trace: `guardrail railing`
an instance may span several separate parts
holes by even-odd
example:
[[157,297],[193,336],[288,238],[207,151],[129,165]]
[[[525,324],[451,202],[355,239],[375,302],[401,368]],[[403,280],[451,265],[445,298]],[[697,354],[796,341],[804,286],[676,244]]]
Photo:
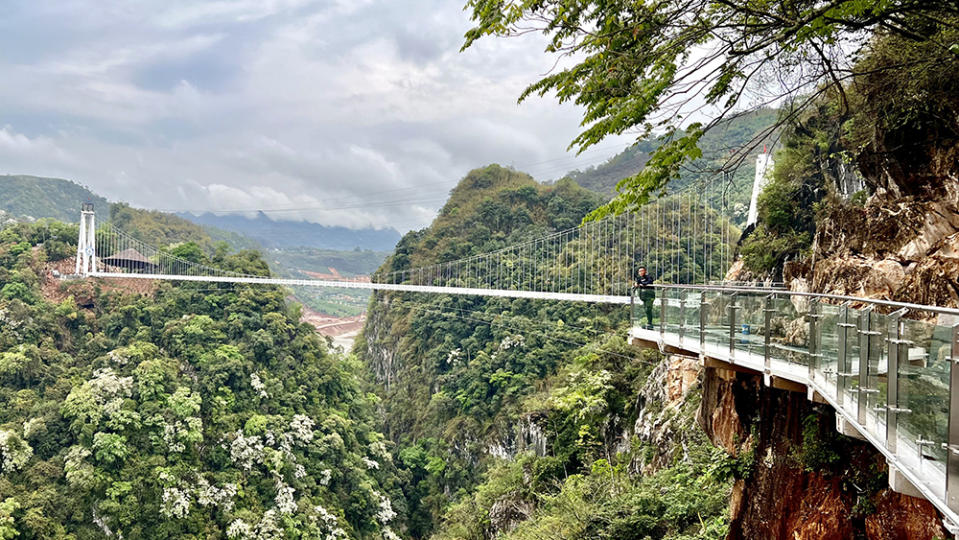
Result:
[[959,522],[959,309],[844,296],[736,286],[655,285],[652,327],[647,326],[646,303],[634,292],[632,304],[633,335],[762,372],[767,385],[774,376],[803,384],[834,407],[839,415],[885,455],[888,462],[945,515],[951,526]]

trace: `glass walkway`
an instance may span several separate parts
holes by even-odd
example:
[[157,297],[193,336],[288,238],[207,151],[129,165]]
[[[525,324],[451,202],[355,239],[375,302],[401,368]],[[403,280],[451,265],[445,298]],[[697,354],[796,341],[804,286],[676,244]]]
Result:
[[837,414],[837,429],[867,441],[885,455],[890,468],[890,486],[900,492],[925,497],[944,514],[947,527],[954,531],[959,521],[959,320],[959,310],[838,296],[744,287],[665,285],[657,287],[652,328],[648,326],[644,306],[638,297],[633,297],[631,341],[670,352],[711,359],[762,374],[767,386],[784,381],[805,386],[809,398],[832,405]]

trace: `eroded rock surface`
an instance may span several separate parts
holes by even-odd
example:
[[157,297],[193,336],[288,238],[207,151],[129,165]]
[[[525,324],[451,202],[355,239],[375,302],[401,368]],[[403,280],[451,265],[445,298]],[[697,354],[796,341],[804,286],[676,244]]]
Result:
[[897,195],[887,190],[875,193],[863,208],[844,206],[835,208],[819,225],[814,245],[815,256],[813,261],[788,265],[784,272],[787,282],[811,280],[811,289],[820,292],[869,297],[946,306],[959,306],[959,181],[947,179],[937,188],[915,194]]
[[948,537],[934,508],[926,501],[891,492],[887,487],[887,471],[883,457],[866,443],[842,436],[835,432],[835,418],[831,408],[809,402],[804,394],[764,387],[761,376],[708,368],[703,373],[703,399],[698,421],[714,443],[751,465],[744,479],[736,482],[731,498],[729,539],[838,540],[865,538],[873,540],[900,539],[929,540]]

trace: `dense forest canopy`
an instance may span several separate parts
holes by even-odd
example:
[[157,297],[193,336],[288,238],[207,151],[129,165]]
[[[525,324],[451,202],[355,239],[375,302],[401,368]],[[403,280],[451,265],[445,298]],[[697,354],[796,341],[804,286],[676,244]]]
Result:
[[50,218],[69,223],[78,220],[80,204],[91,202],[102,212],[109,213],[109,205],[106,199],[94,193],[85,187],[68,180],[22,175],[0,175],[0,209],[17,218],[31,218],[35,219]]
[[[396,515],[390,501],[399,493],[388,444],[375,428],[372,400],[361,391],[356,363],[330,353],[325,341],[301,321],[298,306],[287,303],[280,288],[162,282],[143,294],[124,293],[124,284],[51,281],[46,265],[68,257],[76,246],[43,240],[51,229],[64,239],[76,239],[76,226],[43,223],[14,225],[0,232],[0,415],[0,538],[96,538],[118,534],[126,538],[303,538],[396,537],[390,527]],[[248,274],[268,275],[267,265],[253,252],[206,254],[192,249],[201,262]],[[149,235],[167,225],[161,221],[141,234]]]
[[[409,533],[415,538],[483,538],[511,529],[515,519],[501,515],[500,504],[532,509],[544,498],[569,497],[577,512],[597,513],[594,522],[565,523],[554,532],[559,539],[587,536],[618,538],[632,527],[655,539],[690,531],[711,535],[724,528],[723,505],[729,474],[714,474],[700,479],[706,463],[695,461],[711,452],[701,435],[688,441],[699,457],[677,459],[675,466],[642,482],[626,471],[657,456],[658,451],[627,435],[624,444],[635,450],[614,456],[609,450],[624,432],[629,432],[642,407],[631,396],[646,383],[656,357],[643,358],[622,339],[630,313],[620,307],[531,300],[380,292],[373,295],[366,327],[355,348],[371,374],[383,414],[385,434],[395,443]],[[567,179],[551,186],[539,185],[524,173],[493,165],[470,172],[453,191],[450,199],[429,228],[407,234],[381,269],[383,273],[458,259],[487,252],[574,225],[603,200]],[[567,510],[560,504],[542,507],[542,521],[534,521],[516,538],[536,537]],[[533,268],[533,274],[549,271],[550,260],[535,255],[516,263]],[[650,501],[661,485],[677,482],[673,500],[658,503]],[[670,412],[691,426],[691,412]],[[703,499],[698,492],[707,485],[715,496]],[[657,257],[661,254],[629,253],[626,258]],[[701,264],[705,254],[695,253],[692,265]],[[616,265],[622,261],[604,260],[601,265]],[[616,517],[623,511],[633,517]]]
[[[724,379],[725,421],[742,412],[743,431],[731,432],[730,453],[712,446],[693,418],[717,387],[698,388],[699,363],[628,345],[629,311],[621,307],[506,298],[378,292],[369,301],[369,319],[352,355],[338,354],[307,324],[284,288],[244,285],[53,280],[52,269],[71,266],[78,227],[48,219],[0,228],[0,538],[273,538],[600,539],[719,538],[730,532],[729,499],[763,467],[791,471],[798,486],[813,471],[855,504],[843,519],[864,522],[888,484],[884,461],[843,464],[848,446],[804,394],[797,396],[808,416],[783,415],[802,435],[783,455],[755,453],[759,410],[739,410],[742,396],[775,397],[759,377]],[[929,202],[954,189],[959,139],[959,7],[943,0],[626,1],[467,0],[475,26],[467,35],[467,46],[484,36],[545,31],[550,54],[570,55],[577,61],[531,85],[524,95],[551,93],[585,107],[584,130],[573,144],[585,149],[609,134],[638,130],[644,139],[606,165],[544,185],[513,169],[492,165],[467,173],[429,227],[403,235],[393,253],[293,251],[260,255],[247,240],[169,215],[113,204],[109,219],[134,237],[194,262],[252,275],[270,275],[269,262],[294,275],[309,261],[338,266],[344,274],[386,274],[491,252],[576,226],[584,219],[647,204],[666,218],[643,233],[663,240],[654,250],[563,262],[579,268],[630,268],[639,262],[667,260],[656,279],[704,281],[724,277],[726,266],[703,248],[679,252],[671,226],[691,213],[675,193],[742,159],[752,144],[781,133],[775,170],[759,201],[759,220],[738,245],[744,266],[756,276],[782,275],[786,261],[812,259],[820,226],[852,215],[860,225],[909,201]],[[47,194],[10,181],[0,184],[20,213],[53,212],[83,193],[57,182]],[[707,124],[685,124],[677,96],[698,94],[719,113]],[[558,264],[533,248],[510,261],[546,276]],[[777,90],[751,112],[743,102],[754,83],[773,79]],[[751,178],[739,169],[733,204],[743,204]],[[722,225],[726,217],[709,210],[702,219]],[[614,181],[620,196],[603,207]],[[953,289],[955,276],[932,268]]]

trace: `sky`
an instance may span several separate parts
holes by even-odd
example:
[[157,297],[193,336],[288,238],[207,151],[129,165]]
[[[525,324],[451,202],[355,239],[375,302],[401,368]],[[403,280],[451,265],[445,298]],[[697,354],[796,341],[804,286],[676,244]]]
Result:
[[175,211],[283,209],[272,217],[358,227],[394,227],[403,232],[428,225],[456,182],[470,170],[491,163],[509,164],[542,180],[555,179],[567,171],[603,161],[628,145],[630,137],[612,138],[575,160],[565,149],[579,131],[580,109],[549,97],[516,104],[523,88],[550,70],[556,59],[543,53],[543,36],[483,40],[460,53],[470,21],[459,0],[7,0],[0,26],[0,173],[61,177],[77,181],[109,199],[142,207]]

